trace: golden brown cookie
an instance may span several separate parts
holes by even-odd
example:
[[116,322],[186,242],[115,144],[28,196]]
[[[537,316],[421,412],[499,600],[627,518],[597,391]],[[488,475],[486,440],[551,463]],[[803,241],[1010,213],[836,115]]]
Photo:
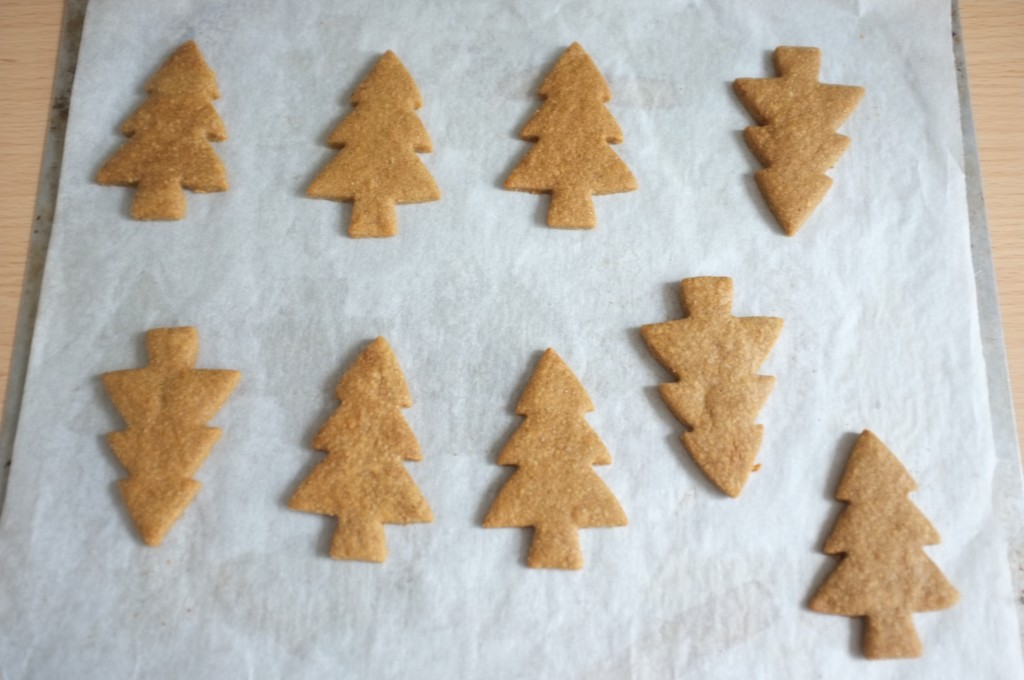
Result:
[[767,317],[736,317],[732,315],[732,280],[724,277],[699,277],[682,280],[680,289],[685,318],[641,327],[641,334],[655,358],[677,378],[678,382],[659,385],[660,395],[675,416],[692,430],[681,435],[683,443],[707,477],[726,494],[735,497],[739,495],[749,476],[762,439],[763,427],[753,423],[774,385],[774,378],[756,373],[777,339],[783,324],[782,319]]
[[241,377],[237,371],[197,369],[198,333],[194,327],[152,329],[147,332],[145,339],[149,362],[144,368],[103,373],[102,381],[110,398],[126,423],[126,430],[108,434],[107,440],[114,454],[130,475],[118,483],[125,505],[144,542],[151,546],[158,546],[202,486],[192,478],[222,433],[219,429],[205,426],[226,401]]
[[627,525],[627,519],[618,501],[591,466],[611,464],[611,455],[583,416],[595,409],[582,385],[553,349],[548,349],[541,358],[516,408],[516,413],[526,418],[499,455],[499,464],[517,466],[517,470],[500,491],[483,522],[484,527],[534,527],[534,533],[528,557],[528,566],[536,568],[582,569],[583,561],[578,532],[579,528]]
[[617,122],[604,104],[612,98],[607,83],[588,55],[578,43],[573,43],[563,54],[546,77],[538,92],[545,102],[521,130],[521,139],[536,143],[505,181],[505,188],[533,193],[551,193],[547,225],[558,228],[592,228],[596,226],[596,217],[591,196],[632,191],[637,188],[637,182],[627,166],[608,145],[622,143],[623,135]]
[[960,595],[923,550],[921,546],[938,544],[941,536],[906,496],[918,487],[902,464],[872,432],[865,430],[857,440],[836,493],[836,499],[847,503],[824,547],[824,553],[842,556],[839,564],[817,591],[809,604],[813,611],[866,618],[861,647],[866,657],[873,659],[918,657],[923,653],[912,618],[912,612],[935,611],[954,606]]
[[404,524],[433,521],[431,510],[401,461],[421,461],[420,449],[416,438],[399,409],[411,407],[412,400],[402,372],[387,341],[379,336],[365,348],[339,382],[336,393],[341,405],[330,417],[313,441],[313,448],[327,453],[327,457],[314,468],[289,501],[289,507],[300,511],[335,516],[338,521],[329,554],[333,559],[383,562],[388,555],[383,523]]
[[210,143],[227,140],[225,126],[211,102],[220,96],[214,72],[208,67],[195,43],[190,40],[178,48],[146,85],[147,99],[122,125],[122,133],[129,138],[103,165],[96,176],[98,184],[136,187],[131,216],[138,220],[177,220],[185,217],[186,205],[182,188],[201,193],[225,191],[228,187],[225,169]]
[[432,176],[416,154],[430,152],[433,147],[427,131],[415,112],[422,104],[420,93],[413,79],[395,54],[389,50],[377,62],[368,76],[359,84],[351,98],[353,109],[337,126],[328,139],[329,146],[340,150],[308,187],[307,196],[353,203],[348,235],[355,237],[389,237],[397,234],[396,204],[439,201],[441,194]]
[[823,198],[833,181],[823,173],[836,163],[850,143],[849,138],[834,132],[851,114],[865,93],[862,87],[825,84],[819,82],[820,50],[809,47],[778,47],[774,53],[774,64],[779,77],[758,79],[741,77],[734,82],[734,91],[759,126],[745,128],[744,137],[750,149],[765,168],[755,173],[755,180],[770,209],[787,235],[796,233]]

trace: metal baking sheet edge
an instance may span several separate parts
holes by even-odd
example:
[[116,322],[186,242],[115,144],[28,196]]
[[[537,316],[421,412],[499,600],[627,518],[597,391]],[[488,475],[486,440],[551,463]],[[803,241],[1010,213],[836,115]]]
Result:
[[1014,588],[1022,648],[1024,648],[1024,475],[1018,441],[1005,345],[997,292],[990,237],[984,199],[979,155],[972,110],[958,0],[952,0],[952,36],[959,94],[972,255],[983,352],[986,368],[993,435],[998,461],[993,491],[994,502],[1007,543],[1008,557]]
[[64,8],[46,139],[44,145],[38,189],[13,345],[6,394],[0,427],[0,512],[3,507],[26,376],[29,356],[39,302],[40,291],[54,217],[55,206],[63,156],[65,132],[69,111],[71,94],[87,4],[87,0],[66,0]]

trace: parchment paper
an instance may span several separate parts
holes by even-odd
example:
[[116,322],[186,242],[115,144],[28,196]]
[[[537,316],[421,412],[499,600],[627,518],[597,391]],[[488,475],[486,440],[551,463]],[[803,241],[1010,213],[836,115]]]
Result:
[[[0,672],[2,678],[869,678],[1020,678],[1024,673],[1004,542],[993,506],[994,454],[973,284],[948,2],[933,1],[675,2],[275,2],[93,0],[89,8],[74,88],[57,210],[0,536]],[[859,622],[809,611],[805,603],[835,562],[820,550],[842,506],[831,498],[855,437],[864,427],[874,430],[902,460],[921,488],[911,497],[943,535],[942,544],[926,549],[963,596],[953,609],[913,617],[927,652],[920,660],[868,662],[859,655]],[[737,501],[722,496],[700,474],[677,440],[683,429],[657,398],[656,384],[670,379],[642,346],[638,326],[680,316],[677,281],[698,274],[734,277],[736,314],[781,316],[787,325],[762,370],[779,380],[759,420],[766,426],[759,469]],[[387,528],[390,556],[384,565],[333,562],[325,556],[332,520],[288,510],[283,503],[318,460],[310,438],[337,404],[332,389],[349,361],[377,334],[393,345],[417,403],[405,413],[424,449],[424,460],[408,468],[434,509],[434,524]],[[629,514],[630,527],[582,531],[587,568],[578,573],[531,570],[523,565],[529,531],[481,529],[481,517],[511,470],[496,465],[497,452],[521,420],[511,410],[541,350],[553,346],[578,375],[598,407],[589,420],[614,455],[614,465],[597,469]],[[242,370],[243,383],[213,422],[225,433],[199,474],[203,489],[159,549],[146,548],[135,536],[114,485],[123,474],[102,437],[123,425],[101,389],[101,372],[143,365],[142,335],[147,328],[188,324],[201,331],[200,366]],[[730,91],[733,78],[771,76],[770,50],[788,44],[823,47],[822,81],[866,86],[868,95],[842,131],[855,140],[832,174],[836,183],[803,232],[786,239],[765,209],[751,178],[758,166],[740,138],[750,120]],[[188,195],[188,218],[178,223],[138,223],[126,217],[132,191],[95,185],[98,165],[123,141],[117,127],[144,99],[143,84],[173,48],[195,38],[218,77],[229,141],[216,146],[233,184],[227,194]],[[346,112],[352,89],[384,50],[395,49],[419,84],[435,152],[422,157],[445,195],[441,202],[400,207],[398,238],[358,242],[343,235],[350,208],[302,197],[305,187],[332,154],[325,136]],[[547,198],[501,190],[501,181],[528,147],[516,133],[539,103],[534,90],[562,49],[580,40],[609,81],[626,143],[615,147],[641,183],[635,193],[596,198],[600,226],[590,233],[544,228]]]

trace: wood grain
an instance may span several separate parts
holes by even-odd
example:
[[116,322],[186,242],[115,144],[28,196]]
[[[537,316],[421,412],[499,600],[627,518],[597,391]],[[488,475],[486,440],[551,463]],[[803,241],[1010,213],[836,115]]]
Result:
[[0,411],[4,400],[29,238],[31,233],[44,139],[47,128],[63,4],[61,0],[0,0]]
[[[1024,431],[1024,221],[1024,127],[1019,122],[1024,112],[1024,3],[1019,0],[963,0],[961,8],[963,31],[988,212],[1019,432]],[[4,397],[28,240],[31,231],[41,156],[48,115],[62,9],[62,0],[1,0],[0,5],[0,408]]]
[[971,94],[998,289],[1014,398],[1018,440],[1024,432],[1024,229],[1024,127],[1020,123],[1024,110],[1024,3],[1019,0],[968,0],[961,5],[961,18]]

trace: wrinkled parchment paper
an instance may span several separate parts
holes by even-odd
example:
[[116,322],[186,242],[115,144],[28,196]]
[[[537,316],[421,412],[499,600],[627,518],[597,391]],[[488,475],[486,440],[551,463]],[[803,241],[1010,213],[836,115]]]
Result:
[[[993,506],[994,455],[969,249],[960,127],[948,3],[913,1],[405,2],[93,0],[89,8],[74,88],[57,211],[0,537],[0,677],[15,678],[698,678],[1019,678],[1024,673],[1004,542]],[[856,434],[873,429],[902,460],[921,488],[911,497],[944,537],[927,551],[963,595],[954,609],[913,617],[927,652],[920,660],[868,662],[859,653],[860,622],[810,612],[805,603],[835,562],[820,550],[842,506],[831,498]],[[683,429],[657,397],[656,384],[668,379],[639,339],[638,326],[680,316],[677,281],[702,274],[733,277],[736,314],[781,316],[786,328],[762,370],[779,380],[760,418],[766,429],[757,471],[738,500],[725,498],[702,477],[677,440]],[[377,334],[392,343],[417,402],[405,413],[425,452],[409,470],[434,509],[434,524],[387,528],[390,556],[384,565],[333,562],[325,556],[333,521],[288,510],[283,503],[319,459],[310,438],[336,405],[333,388],[347,364]],[[614,455],[614,465],[597,469],[629,514],[629,528],[582,531],[587,568],[577,574],[525,568],[529,531],[481,529],[482,515],[511,471],[496,465],[497,452],[520,421],[511,409],[540,352],[553,346],[580,377],[598,408],[588,419]],[[121,471],[102,437],[123,425],[100,387],[101,372],[143,365],[142,333],[151,327],[189,324],[201,331],[200,366],[242,370],[243,383],[213,421],[225,434],[198,474],[204,488],[159,549],[137,540],[116,491]],[[442,202],[400,207],[398,238],[357,242],[343,235],[350,208],[302,197],[305,187],[333,153],[324,143],[358,81],[384,50],[395,49],[419,84],[435,152],[422,157],[444,193]],[[836,183],[803,232],[786,239],[768,214],[751,178],[758,166],[740,138],[750,120],[730,90],[733,78],[771,76],[770,51],[779,44],[823,47],[822,81],[866,86],[867,97],[842,130],[854,142],[832,173]],[[229,140],[216,146],[233,185],[227,194],[188,195],[188,217],[178,223],[138,223],[127,218],[131,190],[97,186],[92,177],[120,142],[119,123],[144,100],[143,84],[172,50],[194,38],[218,76]],[[609,81],[625,142],[615,148],[638,178],[638,192],[596,198],[600,226],[590,233],[542,227],[547,198],[501,190],[501,181],[529,146],[515,135],[539,102],[534,91],[561,50],[580,40]]]

